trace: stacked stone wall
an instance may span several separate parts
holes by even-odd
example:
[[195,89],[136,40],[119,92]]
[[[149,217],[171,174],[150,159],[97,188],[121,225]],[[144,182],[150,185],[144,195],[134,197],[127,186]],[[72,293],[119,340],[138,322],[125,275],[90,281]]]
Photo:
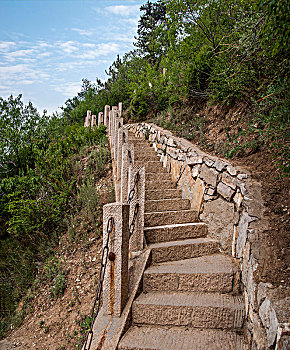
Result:
[[170,173],[173,181],[178,182],[184,197],[190,199],[192,208],[198,210],[201,220],[208,223],[209,233],[219,241],[223,252],[232,256],[239,266],[247,316],[247,331],[252,350],[261,349],[287,349],[289,345],[289,298],[281,298],[279,288],[275,288],[269,283],[257,282],[254,276],[259,266],[259,262],[262,257],[260,239],[264,230],[268,228],[268,223],[264,216],[265,209],[263,202],[261,185],[252,179],[249,171],[233,165],[228,161],[207,154],[186,140],[176,137],[170,132],[151,124],[142,123],[126,125],[136,135],[148,139],[159,156],[160,160]]

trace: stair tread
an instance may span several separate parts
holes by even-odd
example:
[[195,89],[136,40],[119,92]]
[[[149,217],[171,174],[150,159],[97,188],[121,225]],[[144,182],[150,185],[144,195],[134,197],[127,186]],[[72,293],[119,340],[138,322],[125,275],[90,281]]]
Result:
[[207,224],[202,222],[197,222],[193,223],[184,223],[178,224],[180,223],[175,224],[161,225],[160,226],[144,227],[144,231],[149,230],[154,230],[170,228],[190,226],[207,226]]
[[118,347],[119,350],[127,350],[131,349],[138,350],[205,350],[229,350],[227,349],[243,350],[247,350],[243,337],[234,332],[221,330],[205,329],[197,329],[185,327],[132,326],[121,340]]
[[174,274],[188,274],[205,273],[209,274],[218,273],[231,273],[235,270],[235,266],[231,258],[221,254],[216,254],[209,256],[205,256],[183,260],[175,261],[160,263],[156,265],[152,265],[146,269],[145,274],[167,273]]
[[159,214],[166,215],[164,214],[169,213],[171,215],[173,215],[173,213],[177,213],[182,212],[182,213],[189,212],[187,213],[194,212],[198,212],[194,209],[188,209],[184,210],[178,210],[158,211],[144,213],[148,215],[151,214]]
[[194,306],[209,307],[226,307],[234,309],[244,309],[243,301],[242,297],[234,295],[217,293],[211,293],[189,292],[175,292],[153,291],[148,293],[141,293],[138,297],[134,302],[135,305],[139,304],[169,306],[189,306],[196,307]]
[[217,241],[211,238],[206,237],[204,238],[196,238],[181,240],[165,242],[151,243],[148,247],[152,249],[155,248],[163,248],[175,246],[188,245],[200,244],[201,243],[215,242]]

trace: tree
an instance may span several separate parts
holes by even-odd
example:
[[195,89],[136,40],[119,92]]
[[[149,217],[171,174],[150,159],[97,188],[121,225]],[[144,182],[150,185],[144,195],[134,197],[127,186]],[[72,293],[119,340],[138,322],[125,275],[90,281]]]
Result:
[[42,118],[30,101],[25,107],[22,100],[22,96],[21,94],[14,98],[12,95],[6,100],[0,97],[0,177],[10,173],[18,173],[21,169],[24,170],[31,160],[30,156],[33,149],[35,140],[43,125],[47,121],[46,113]]
[[138,24],[138,28],[137,32],[138,36],[134,38],[137,40],[134,44],[139,50],[141,54],[148,58],[148,59],[151,64],[155,64],[159,60],[161,56],[166,50],[168,46],[168,41],[166,31],[166,6],[164,0],[158,0],[157,2],[153,3],[149,1],[145,4],[140,7],[140,10],[145,12],[141,16]]

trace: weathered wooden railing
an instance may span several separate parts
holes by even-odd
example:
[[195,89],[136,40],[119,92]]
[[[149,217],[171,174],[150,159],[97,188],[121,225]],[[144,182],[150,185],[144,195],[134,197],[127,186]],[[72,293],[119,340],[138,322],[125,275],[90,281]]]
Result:
[[[116,202],[103,206],[103,253],[106,257],[101,261],[102,276],[100,276],[103,298],[102,309],[100,309],[100,296],[96,297],[92,314],[92,324],[84,345],[84,349],[90,349],[93,337],[93,324],[99,311],[102,310],[103,315],[108,315],[119,318],[128,298],[129,264],[129,257],[137,255],[141,253],[144,247],[144,214],[145,192],[145,166],[136,166],[134,160],[134,143],[130,143],[127,129],[123,126],[122,109],[122,102],[118,106],[105,106],[104,113],[100,112],[98,115],[98,127],[102,124],[106,126],[109,143],[111,151],[115,188],[115,194]],[[84,127],[92,127],[96,126],[96,115],[91,115],[91,111],[87,111]],[[112,222],[114,223],[112,229],[108,229]]]

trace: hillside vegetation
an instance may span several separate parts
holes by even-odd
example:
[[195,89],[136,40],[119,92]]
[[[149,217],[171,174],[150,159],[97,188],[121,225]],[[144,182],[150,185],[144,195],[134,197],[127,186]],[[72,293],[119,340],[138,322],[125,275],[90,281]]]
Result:
[[[100,235],[101,215],[101,198],[95,187],[96,182],[107,173],[107,165],[110,159],[109,151],[106,145],[105,127],[95,128],[85,128],[76,122],[72,123],[66,118],[55,116],[49,118],[45,113],[41,116],[31,103],[24,107],[21,95],[15,98],[11,97],[6,100],[0,98],[0,146],[1,150],[0,167],[0,298],[0,336],[4,336],[12,321],[16,325],[21,321],[30,303],[40,291],[36,291],[42,284],[50,286],[50,298],[56,298],[62,294],[66,287],[66,273],[63,267],[63,261],[55,257],[55,250],[62,235],[68,231],[71,241],[84,239],[93,229],[96,238]],[[26,307],[13,315],[20,298]],[[35,278],[37,271],[42,271],[37,280]]]
[[[82,119],[86,108],[97,112],[102,110],[106,104],[111,105],[123,101],[126,111],[125,117],[134,121],[142,121],[149,120],[170,129],[189,139],[199,143],[204,147],[227,157],[239,156],[255,152],[266,147],[271,149],[277,165],[283,175],[289,173],[289,49],[289,2],[285,0],[272,1],[268,0],[249,1],[239,0],[204,1],[182,0],[161,0],[147,3],[142,6],[135,45],[136,49],[115,60],[107,71],[108,79],[103,85],[98,78],[96,84],[83,79],[84,99],[75,98],[67,100],[63,109],[64,113],[77,120]],[[213,122],[218,117],[219,134],[210,137],[209,125]],[[233,114],[239,114],[232,121]]]

